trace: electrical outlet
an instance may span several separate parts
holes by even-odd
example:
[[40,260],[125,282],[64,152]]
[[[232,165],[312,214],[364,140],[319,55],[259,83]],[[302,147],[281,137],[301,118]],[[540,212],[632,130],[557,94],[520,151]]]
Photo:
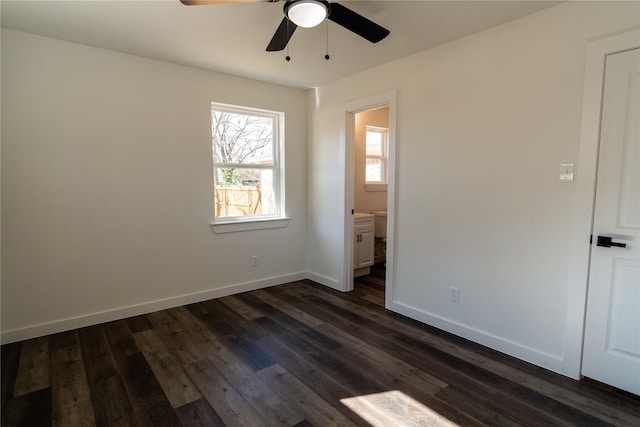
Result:
[[259,257],[256,255],[255,255],[251,257],[251,265],[255,267],[258,266],[259,266]]
[[450,287],[450,298],[449,296],[450,301],[455,302],[459,302],[459,289],[456,287]]

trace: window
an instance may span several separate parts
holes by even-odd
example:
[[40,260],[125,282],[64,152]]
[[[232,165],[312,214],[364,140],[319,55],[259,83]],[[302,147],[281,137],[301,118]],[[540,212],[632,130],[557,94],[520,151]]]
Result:
[[387,184],[387,179],[388,129],[370,126],[367,126],[366,128],[365,181],[366,184]]
[[[214,231],[218,232],[215,225],[283,219],[283,197],[280,191],[283,164],[280,158],[284,119],[284,113],[211,103],[214,197]],[[228,229],[224,231],[240,231],[248,228]]]

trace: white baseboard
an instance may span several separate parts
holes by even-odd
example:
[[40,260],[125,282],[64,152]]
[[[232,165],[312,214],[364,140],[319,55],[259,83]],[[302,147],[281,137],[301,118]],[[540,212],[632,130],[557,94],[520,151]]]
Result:
[[331,288],[337,290],[341,291],[343,290],[338,281],[334,279],[318,274],[311,272],[307,272],[307,279],[311,280],[320,284]]
[[495,350],[563,375],[567,375],[563,372],[563,358],[545,353],[537,350],[471,327],[467,325],[460,324],[397,301],[392,301],[387,309],[391,310],[426,324],[464,338]]
[[[310,272],[300,272],[237,284],[215,289],[173,297],[71,318],[64,319],[1,332],[0,342],[4,344],[112,321],[184,305],[203,301],[305,279],[309,279],[336,290],[342,290],[339,281],[328,277]],[[564,375],[562,358],[539,351],[471,327],[451,321],[397,301],[392,301],[387,308],[408,317],[525,361]]]
[[237,284],[215,289],[167,298],[90,314],[71,318],[62,319],[30,326],[1,332],[0,337],[0,343],[4,344],[51,334],[126,318],[161,310],[199,302],[286,283],[306,279],[308,276],[306,272],[300,272],[263,279],[256,281]]

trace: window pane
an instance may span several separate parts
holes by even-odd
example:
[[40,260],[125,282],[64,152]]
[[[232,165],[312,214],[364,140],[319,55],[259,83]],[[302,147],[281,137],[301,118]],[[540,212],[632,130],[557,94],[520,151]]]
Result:
[[365,182],[384,182],[384,176],[383,159],[378,159],[366,158],[366,173]]
[[383,136],[381,132],[375,131],[366,131],[366,156],[383,156]]
[[274,122],[273,118],[218,111],[212,111],[212,129],[214,161],[218,163],[251,164],[273,164],[273,134]]
[[215,217],[234,217],[249,216],[272,215],[276,213],[276,207],[274,183],[274,173],[271,169],[229,168],[215,167]]

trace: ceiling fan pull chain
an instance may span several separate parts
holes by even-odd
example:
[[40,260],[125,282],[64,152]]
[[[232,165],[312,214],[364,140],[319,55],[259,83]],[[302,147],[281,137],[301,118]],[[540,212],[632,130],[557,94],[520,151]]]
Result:
[[[291,58],[289,54],[289,43],[287,43],[287,48],[286,46],[287,52],[287,54],[285,58],[288,63],[291,59]],[[290,34],[289,27],[290,21],[291,20],[287,19],[287,33]]]
[[326,19],[326,49],[325,60],[329,60],[330,59],[329,50],[329,21],[330,20]]

